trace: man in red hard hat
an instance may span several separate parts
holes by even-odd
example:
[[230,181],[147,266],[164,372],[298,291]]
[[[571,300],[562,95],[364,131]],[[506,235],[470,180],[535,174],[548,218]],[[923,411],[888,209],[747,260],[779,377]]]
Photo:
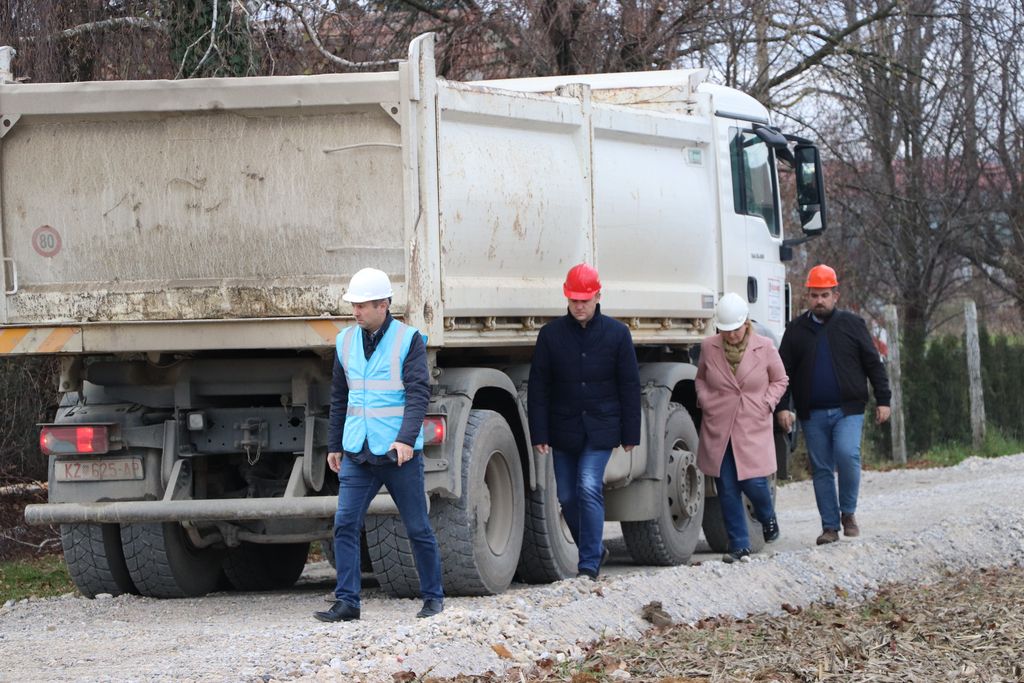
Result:
[[608,553],[602,539],[604,521],[603,478],[612,450],[621,445],[628,451],[640,442],[641,396],[637,358],[628,326],[600,312],[601,285],[598,272],[588,264],[579,264],[568,272],[563,288],[568,304],[568,314],[545,325],[539,333],[530,371],[528,390],[528,414],[532,443],[541,455],[551,455],[556,481],[557,494],[566,523],[579,550],[578,575],[596,580]]
[[779,351],[790,379],[787,395],[780,401],[776,419],[785,430],[790,431],[795,419],[790,407],[790,395],[805,436],[812,468],[815,497],[822,523],[822,532],[816,539],[818,546],[838,541],[840,525],[848,538],[860,535],[855,515],[860,483],[860,444],[865,409],[868,398],[867,384],[870,380],[877,406],[874,418],[879,425],[890,418],[890,392],[886,371],[863,319],[855,314],[836,307],[839,297],[836,271],[823,263],[810,269],[806,282],[809,310],[788,324]]

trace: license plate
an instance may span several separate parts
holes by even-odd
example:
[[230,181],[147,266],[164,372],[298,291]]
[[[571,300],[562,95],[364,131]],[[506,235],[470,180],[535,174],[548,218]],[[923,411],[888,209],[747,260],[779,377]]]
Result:
[[112,459],[95,458],[95,459],[70,461],[58,460],[55,464],[55,481],[96,481],[119,480],[140,480],[144,478],[141,458],[126,458]]

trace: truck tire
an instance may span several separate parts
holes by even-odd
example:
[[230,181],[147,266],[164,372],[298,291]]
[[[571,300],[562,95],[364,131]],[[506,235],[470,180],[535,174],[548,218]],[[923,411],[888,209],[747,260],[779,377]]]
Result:
[[104,593],[116,596],[127,593],[134,594],[138,592],[129,574],[121,543],[119,524],[61,524],[60,529],[64,557],[71,577],[83,597],[91,598]]
[[265,591],[283,589],[293,586],[304,569],[309,552],[310,543],[276,544],[262,544],[242,542],[239,546],[227,549],[224,554],[223,565],[224,574],[234,589],[244,591]]
[[644,521],[621,522],[624,539],[631,556],[637,564],[667,566],[684,564],[690,560],[699,538],[704,501],[704,475],[697,470],[696,459],[698,436],[692,419],[683,406],[672,403],[666,422],[665,435],[666,475],[664,481],[663,505],[657,518]]
[[372,570],[382,590],[393,597],[410,598],[420,596],[420,586],[411,546],[405,527],[400,518],[394,515],[367,515],[365,519],[365,540]]
[[[370,558],[366,537],[365,528],[360,538],[361,552],[361,573],[369,573],[373,572],[373,567]],[[333,538],[320,541],[321,552],[324,558],[328,562],[331,567],[336,569],[336,564]]]
[[180,524],[173,522],[166,523],[122,524],[121,529],[121,541],[129,573],[140,594],[147,597],[168,598],[198,597],[215,589],[221,576],[222,553],[211,549],[196,549],[192,545]]
[[501,593],[510,585],[518,565],[523,536],[525,512],[524,482],[517,444],[508,423],[499,413],[489,410],[473,409],[469,416],[461,457],[462,494],[459,499],[439,499],[432,507],[432,523],[441,548],[444,589],[449,595],[485,595]]
[[544,487],[525,491],[526,502],[524,532],[522,549],[516,575],[518,580],[527,583],[548,583],[575,576],[578,563],[578,550],[564,521],[558,500],[552,460],[548,457],[541,462],[544,469]]
[[[728,536],[725,527],[718,496],[713,496],[706,499],[702,525],[705,538],[712,551],[724,553],[729,550]],[[762,528],[760,523],[753,514],[753,506],[744,494],[743,499],[746,511],[750,549],[754,553],[761,551],[765,545]],[[773,503],[776,497],[776,475],[772,474],[769,479]]]

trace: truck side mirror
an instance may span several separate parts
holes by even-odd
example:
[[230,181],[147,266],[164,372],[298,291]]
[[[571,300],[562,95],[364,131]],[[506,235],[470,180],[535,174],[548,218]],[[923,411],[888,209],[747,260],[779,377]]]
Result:
[[809,236],[818,235],[826,229],[826,209],[823,176],[819,153],[816,146],[809,144],[796,144],[794,151],[798,208],[803,232]]

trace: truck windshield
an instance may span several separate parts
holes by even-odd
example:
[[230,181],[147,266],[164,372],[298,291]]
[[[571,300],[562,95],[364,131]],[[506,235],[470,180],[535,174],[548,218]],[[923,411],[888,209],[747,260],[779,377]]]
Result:
[[765,222],[771,235],[777,237],[780,233],[778,217],[776,176],[773,172],[774,167],[773,156],[767,144],[752,132],[733,128],[731,142],[732,176],[735,211],[739,214],[761,217]]

